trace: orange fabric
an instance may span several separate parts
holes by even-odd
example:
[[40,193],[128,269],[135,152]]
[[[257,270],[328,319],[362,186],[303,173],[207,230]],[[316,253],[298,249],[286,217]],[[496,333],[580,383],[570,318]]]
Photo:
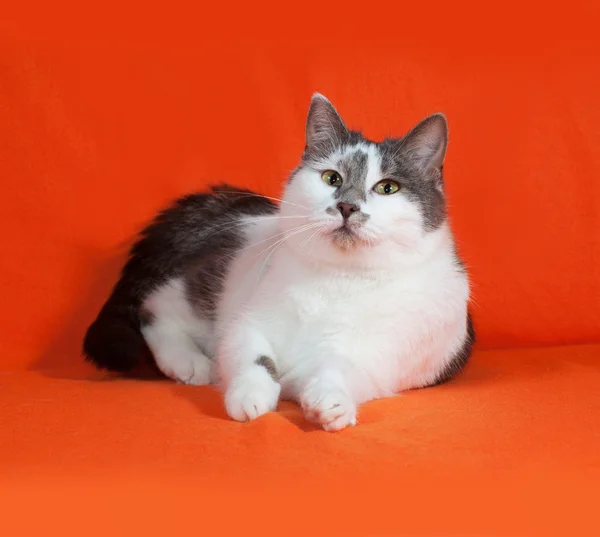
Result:
[[[2,231],[0,349],[0,535],[105,534],[115,526],[132,535],[199,532],[219,527],[244,533],[318,535],[484,535],[600,535],[600,528],[591,511],[591,500],[598,497],[599,435],[600,293],[600,127],[597,10],[591,2],[554,12],[547,3],[526,3],[460,7],[454,2],[396,3],[396,7],[283,3],[267,5],[199,2],[183,6],[174,1],[155,10],[149,6],[10,2],[0,18],[0,224]],[[186,388],[167,383],[103,382],[79,358],[81,337],[113,285],[133,233],[172,198],[221,179],[275,196],[302,152],[305,115],[312,91],[326,93],[349,123],[374,138],[402,133],[428,113],[445,111],[450,123],[450,144],[445,170],[454,230],[472,275],[480,352],[468,372],[451,384],[365,405],[360,426],[333,436],[306,429],[293,404],[248,426],[225,421],[219,396],[210,388]],[[497,348],[584,344],[590,345],[526,351],[485,351]],[[256,531],[266,519],[270,531]]]
[[[305,424],[299,407],[285,402],[278,411],[244,425],[227,419],[219,393],[211,387],[195,388],[164,382],[110,381],[95,373],[86,381],[19,372],[0,376],[2,428],[6,441],[2,447],[2,535],[40,536],[49,529],[69,535],[124,535],[205,534],[228,535],[357,536],[378,535],[461,536],[600,535],[597,507],[600,454],[598,443],[600,396],[600,345],[541,350],[480,352],[462,376],[448,384],[366,404],[359,413],[359,426],[332,435]],[[22,512],[27,505],[35,512]]]

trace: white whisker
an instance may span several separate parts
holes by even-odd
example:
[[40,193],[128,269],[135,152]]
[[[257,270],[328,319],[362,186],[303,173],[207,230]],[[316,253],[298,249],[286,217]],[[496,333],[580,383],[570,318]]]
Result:
[[[284,234],[286,236],[263,249],[259,252],[251,257],[249,261],[255,260],[254,261],[246,273],[251,273],[263,254],[269,251],[270,249],[275,248],[288,238],[295,234],[312,228],[315,224],[311,223],[308,224],[301,225],[269,237],[261,242],[265,242]],[[236,297],[243,288],[241,282],[233,292]],[[222,258],[223,260],[236,255],[243,250],[238,250]],[[258,285],[264,269],[264,264],[255,283]],[[250,247],[257,245],[261,243],[253,243]]]
[[[291,236],[297,232],[303,231],[312,228],[314,224],[306,224],[299,226],[297,226],[291,229],[278,234],[271,237],[268,239],[272,239],[278,236],[287,235]],[[263,254],[268,251],[279,243],[279,240],[274,243],[264,248],[259,252],[250,258],[252,259],[258,258]],[[288,237],[284,237],[284,238],[280,240],[284,240]]]
[[269,248],[272,248],[271,252],[267,256],[264,261],[258,276],[257,284],[263,274],[269,259],[276,250],[287,240],[293,236],[308,230],[315,226],[320,226],[320,224],[315,223],[311,224],[307,224],[306,226],[301,226],[300,229],[296,229],[288,234],[263,251],[268,251]]
[[325,229],[321,228],[318,230],[317,237],[319,237],[323,236],[324,232],[324,230]]
[[290,202],[277,197],[267,196],[263,194],[240,191],[228,191],[230,190],[225,191],[213,190],[213,192],[220,194],[233,194],[244,195],[248,197],[259,197],[282,203],[288,204],[294,206],[309,210],[306,206],[295,203]]
[[299,252],[301,252],[311,239],[321,231],[321,227],[319,227],[313,234],[308,237],[305,241],[298,249]]
[[[314,224],[303,224],[305,225],[293,227],[289,230],[287,230],[277,233],[257,242],[248,245],[225,256],[223,258],[235,257],[240,253],[244,251],[266,242],[297,229],[302,228],[310,228]],[[265,251],[268,247],[266,249],[261,251],[256,255],[259,255]]]
[[276,220],[306,218],[307,215],[289,216],[272,215],[256,216],[248,215],[249,219],[244,219],[240,221],[227,222],[213,228],[213,232],[204,239],[206,240],[219,233],[231,230],[241,226],[248,225],[258,221],[262,222]]

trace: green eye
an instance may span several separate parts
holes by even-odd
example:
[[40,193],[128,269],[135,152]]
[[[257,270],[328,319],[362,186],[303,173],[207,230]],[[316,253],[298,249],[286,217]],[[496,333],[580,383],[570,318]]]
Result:
[[336,187],[341,185],[343,181],[339,173],[335,171],[331,170],[326,170],[328,171],[323,172],[322,177],[321,175],[322,180],[331,186],[336,186]]
[[400,185],[394,181],[384,180],[376,184],[373,189],[377,193],[383,195],[388,195],[396,193],[400,189]]

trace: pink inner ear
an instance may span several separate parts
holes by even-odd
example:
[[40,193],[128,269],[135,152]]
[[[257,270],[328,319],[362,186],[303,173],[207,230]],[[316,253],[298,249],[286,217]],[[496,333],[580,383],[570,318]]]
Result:
[[410,155],[420,162],[423,167],[431,167],[440,168],[443,164],[445,156],[447,144],[447,123],[445,117],[441,114],[435,114],[423,120],[406,135],[403,145]]

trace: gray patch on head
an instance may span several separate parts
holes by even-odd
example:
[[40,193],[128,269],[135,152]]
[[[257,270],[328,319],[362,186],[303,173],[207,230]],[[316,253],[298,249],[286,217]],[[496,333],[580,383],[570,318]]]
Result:
[[335,199],[342,203],[347,203],[359,205],[359,202],[366,202],[366,179],[368,171],[368,154],[362,149],[358,148],[355,150],[347,153],[341,157],[337,165],[338,171],[342,174],[343,182],[341,186],[337,188],[334,194]]
[[423,216],[424,226],[427,231],[432,231],[438,228],[446,218],[446,202],[442,187],[443,183],[443,176],[442,169],[432,169],[427,171],[418,166],[402,148],[402,139],[387,139],[377,145],[381,159],[381,173],[382,179],[393,179],[401,185],[403,193],[411,200],[419,204]]
[[327,140],[327,143],[305,147],[305,150],[302,156],[302,163],[311,167],[318,166],[320,162],[329,157],[335,152],[339,150],[343,152],[357,146],[366,140],[361,133],[357,131],[346,130],[345,132],[338,132],[335,138]]
[[266,356],[260,356],[255,362],[256,365],[260,366],[265,368],[274,381],[278,381],[278,374],[276,365],[274,361],[270,358]]

